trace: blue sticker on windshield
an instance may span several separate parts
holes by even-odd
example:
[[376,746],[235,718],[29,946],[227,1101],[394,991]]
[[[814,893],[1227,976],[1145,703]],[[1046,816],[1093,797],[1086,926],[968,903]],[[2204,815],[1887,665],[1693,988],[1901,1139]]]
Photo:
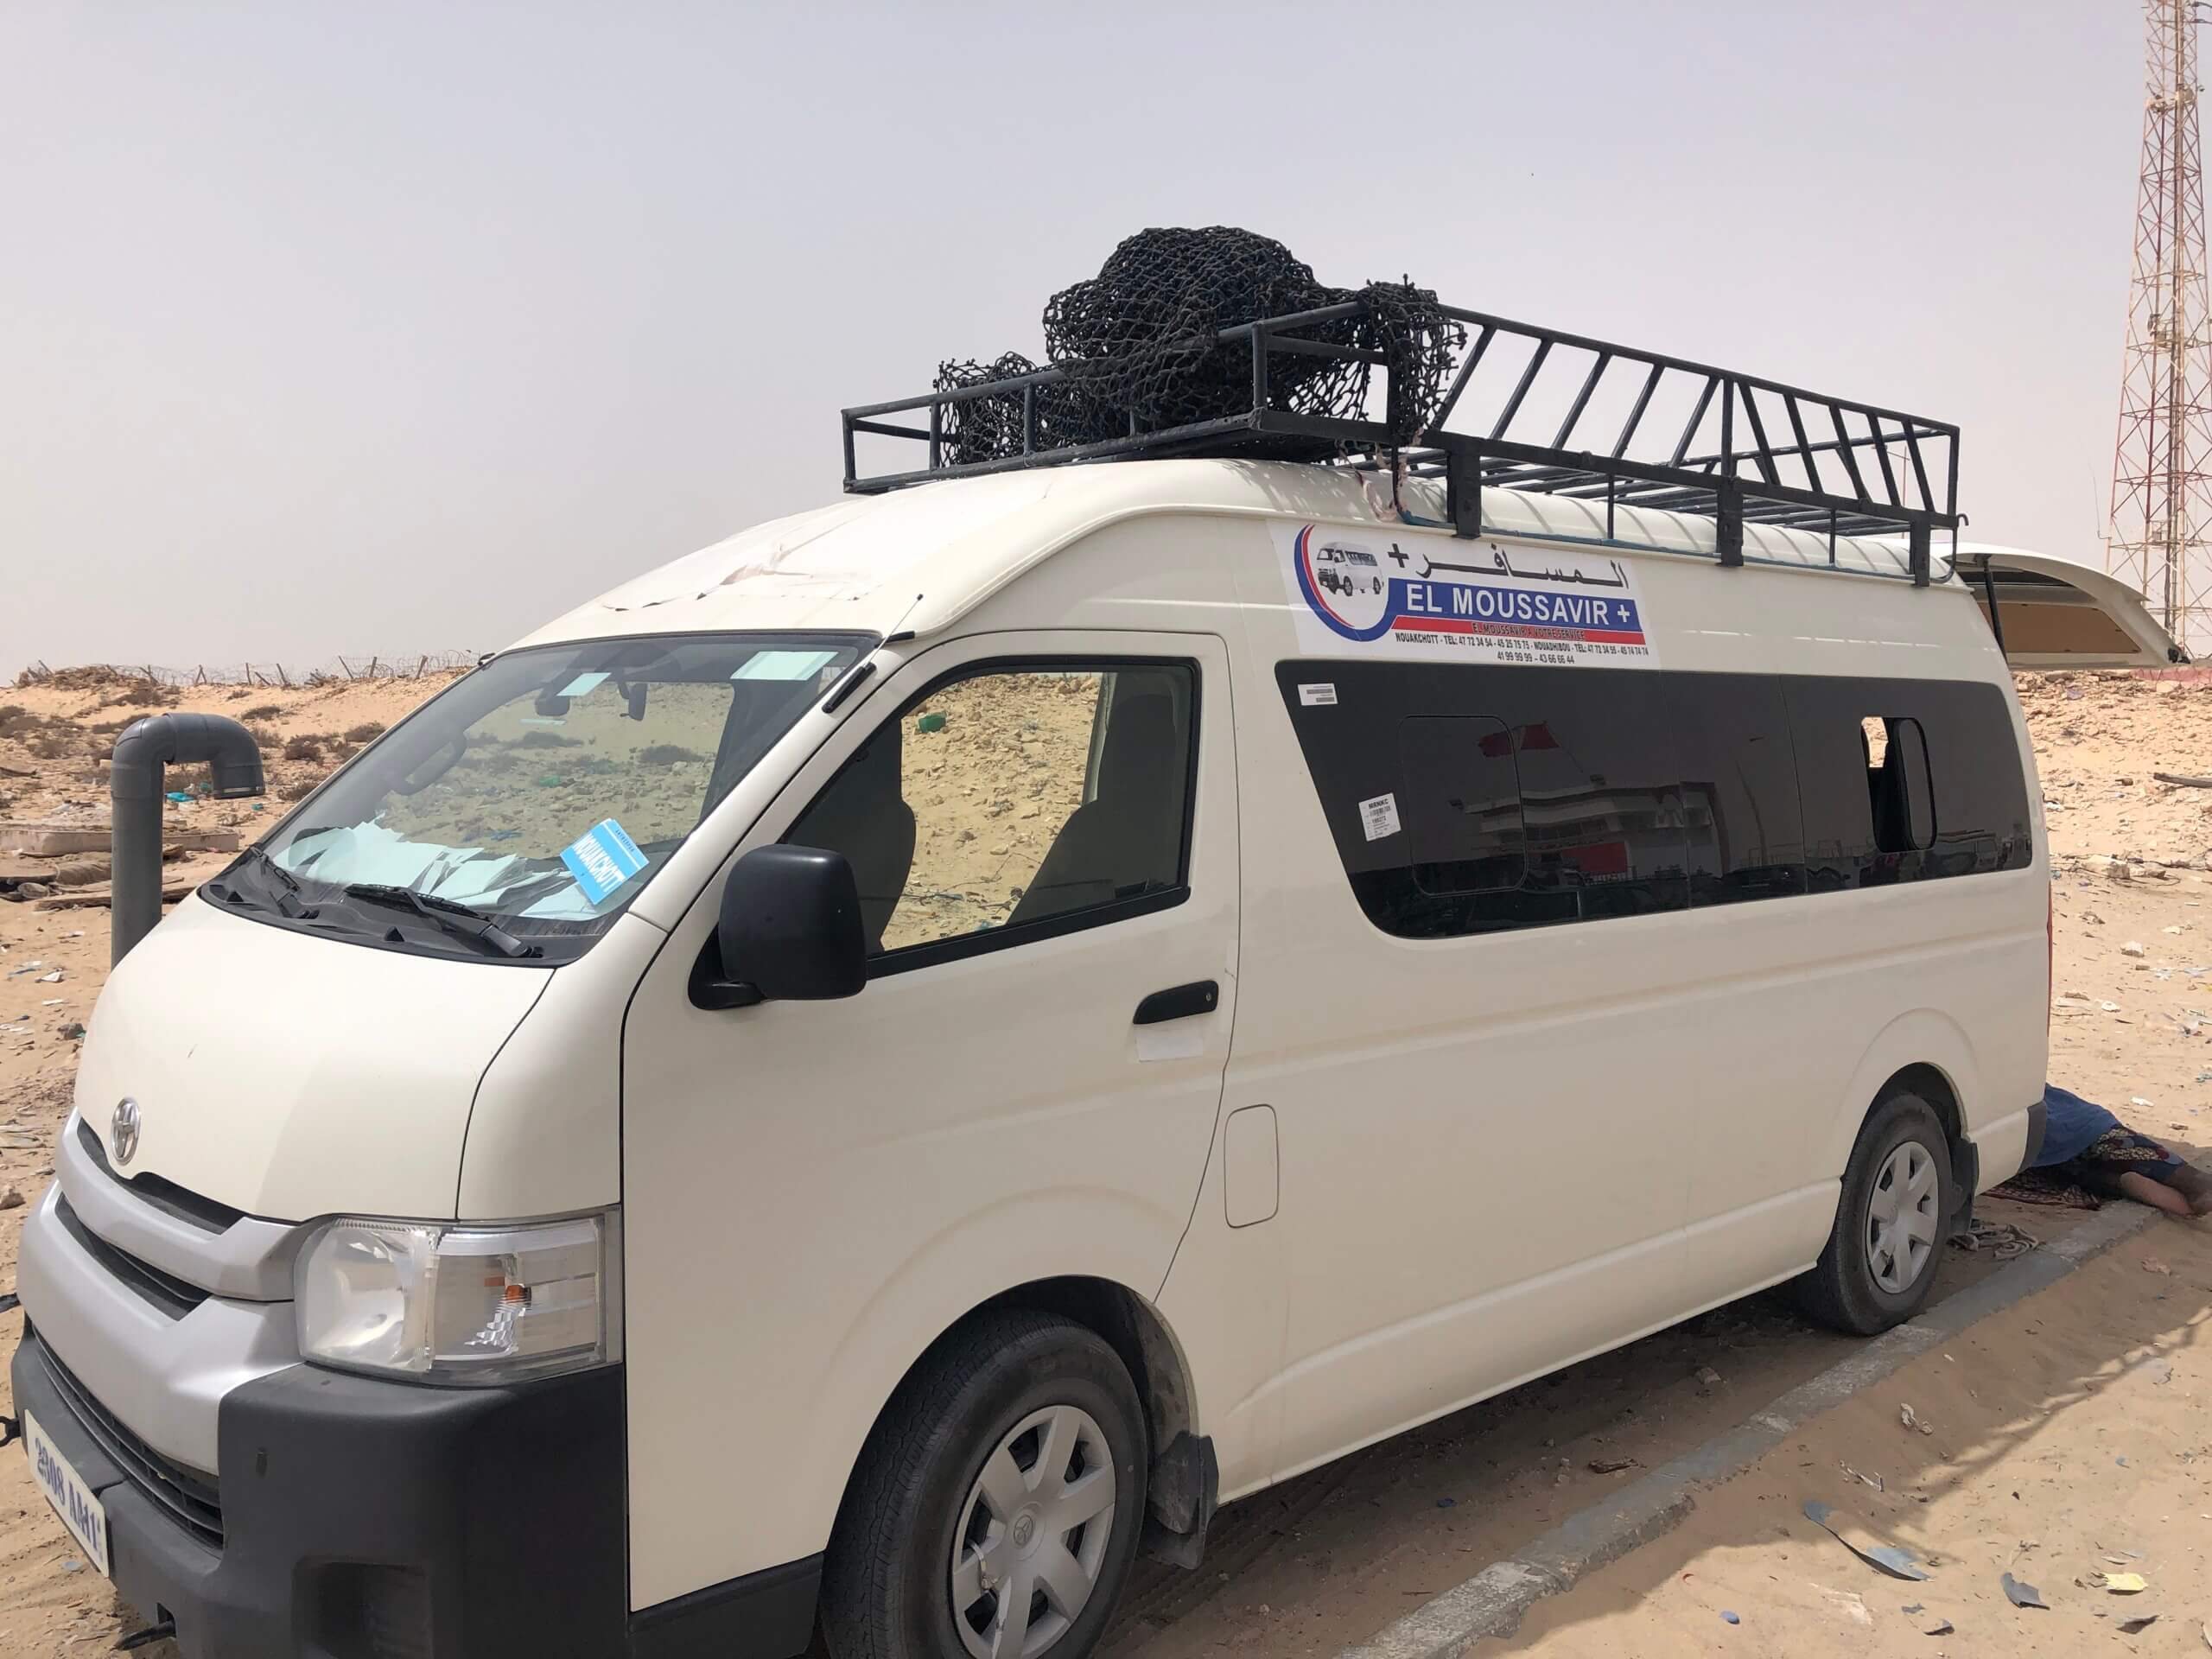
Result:
[[594,906],[645,868],[648,861],[628,835],[614,819],[603,820],[562,853],[563,861],[571,872],[588,901]]
[[565,697],[580,697],[587,695],[610,677],[610,673],[604,671],[581,674],[556,695]]

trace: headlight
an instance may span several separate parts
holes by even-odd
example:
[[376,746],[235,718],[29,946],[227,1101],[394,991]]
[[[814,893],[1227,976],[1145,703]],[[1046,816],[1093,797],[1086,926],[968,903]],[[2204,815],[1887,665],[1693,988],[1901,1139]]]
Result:
[[611,1213],[554,1222],[492,1227],[341,1217],[324,1224],[302,1248],[295,1269],[299,1346],[303,1357],[339,1367],[446,1384],[492,1384],[591,1367],[619,1357],[619,1272],[616,1217]]

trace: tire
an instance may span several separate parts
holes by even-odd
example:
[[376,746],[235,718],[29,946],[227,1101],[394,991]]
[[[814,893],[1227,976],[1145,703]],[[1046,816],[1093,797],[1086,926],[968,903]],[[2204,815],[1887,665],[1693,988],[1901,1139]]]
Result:
[[[921,1362],[870,1435],[841,1510],[824,1564],[821,1624],[835,1659],[1084,1659],[1098,1644],[1139,1545],[1150,1457],[1147,1422],[1131,1376],[1111,1346],[1090,1331],[1046,1313],[1005,1309],[982,1316]],[[1027,1643],[1013,1641],[1012,1606],[1027,1586]],[[1081,1520],[1084,1509],[1105,1499],[1100,1471],[1110,1472],[1111,1500]]]
[[[1794,1287],[1802,1309],[1819,1322],[1850,1334],[1871,1336],[1910,1319],[1924,1306],[1933,1288],[1951,1217],[1955,1193],[1948,1139],[1933,1107],[1917,1094],[1900,1089],[1878,1100],[1859,1133],[1843,1179],[1835,1221],[1817,1265]],[[1878,1203],[1898,1219],[1885,1226],[1877,1213]],[[1929,1189],[1920,1192],[1923,1170]]]

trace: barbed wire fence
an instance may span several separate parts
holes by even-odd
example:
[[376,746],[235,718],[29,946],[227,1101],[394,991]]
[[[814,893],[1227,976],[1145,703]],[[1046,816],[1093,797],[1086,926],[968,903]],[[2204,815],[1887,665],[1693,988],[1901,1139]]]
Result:
[[315,664],[273,660],[222,664],[203,664],[182,666],[122,662],[51,667],[42,661],[24,668],[15,678],[16,686],[68,688],[125,682],[140,682],[179,688],[203,685],[262,686],[275,689],[318,688],[352,682],[419,679],[474,667],[481,653],[471,651],[423,652],[343,654]]

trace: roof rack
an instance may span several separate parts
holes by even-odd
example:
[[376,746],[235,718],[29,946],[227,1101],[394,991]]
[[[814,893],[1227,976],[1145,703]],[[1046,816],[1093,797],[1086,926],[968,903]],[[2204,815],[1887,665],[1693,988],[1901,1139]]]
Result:
[[[868,494],[939,479],[1100,460],[1199,454],[1283,455],[1442,478],[1454,533],[1483,535],[1483,493],[1495,487],[1604,504],[1605,540],[1615,541],[1619,508],[1653,509],[1713,519],[1719,563],[1741,566],[1746,523],[1825,534],[1834,558],[1838,537],[1903,537],[1906,569],[1916,586],[1929,582],[1933,532],[1957,533],[1958,428],[1929,419],[1686,359],[1446,305],[1440,311],[1472,333],[1447,392],[1412,444],[1396,442],[1390,421],[1330,417],[1288,408],[1269,395],[1271,366],[1287,357],[1319,357],[1382,368],[1382,354],[1311,337],[1315,327],[1361,312],[1358,301],[1224,327],[1211,337],[1211,351],[1249,355],[1249,394],[1216,417],[1148,430],[1133,416],[1125,437],[1059,446],[1039,442],[1039,393],[1069,378],[1058,366],[842,410],[846,491]],[[1020,441],[1020,449],[980,460],[947,460],[947,416],[978,401]],[[856,437],[862,435],[926,444],[926,467],[862,475],[856,465]],[[895,423],[882,417],[918,413],[927,425]],[[1612,434],[1609,448],[1586,448],[1593,432]]]

